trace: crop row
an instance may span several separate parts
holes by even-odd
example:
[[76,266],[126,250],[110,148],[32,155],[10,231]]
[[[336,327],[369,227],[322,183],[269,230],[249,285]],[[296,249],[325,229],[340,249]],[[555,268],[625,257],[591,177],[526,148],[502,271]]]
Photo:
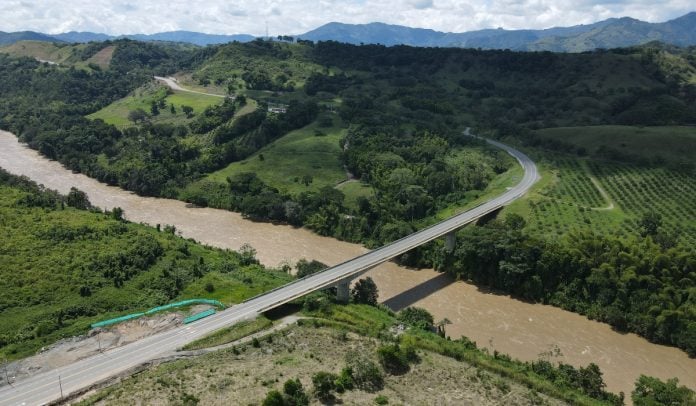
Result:
[[[652,211],[660,214],[662,218],[662,229],[680,238],[687,245],[696,246],[696,177],[660,168],[647,168],[622,164],[588,160],[587,165],[579,159],[561,158],[554,162],[558,181],[542,192],[542,197],[529,201],[530,213],[529,220],[530,230],[553,238],[575,230],[592,230],[598,233],[609,233],[621,235],[635,235],[641,231],[640,220],[645,213]],[[606,201],[589,176],[594,176],[608,195],[610,201]],[[613,203],[614,209],[608,208]]]

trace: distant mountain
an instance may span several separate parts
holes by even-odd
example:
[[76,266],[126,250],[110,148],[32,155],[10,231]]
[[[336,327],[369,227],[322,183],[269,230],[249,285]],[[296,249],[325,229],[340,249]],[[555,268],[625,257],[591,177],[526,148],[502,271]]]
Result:
[[54,35],[51,37],[57,38],[66,42],[77,43],[83,43],[95,41],[103,41],[115,38],[107,34],[103,34],[88,32],[80,32],[73,31]]
[[86,32],[77,32],[73,31],[71,32],[54,35],[52,36],[67,42],[72,42],[81,43],[95,41],[103,41],[113,39],[126,38],[143,41],[155,41],[178,42],[189,43],[202,46],[213,44],[219,44],[233,41],[246,42],[253,40],[254,36],[244,34],[230,35],[207,34],[203,33],[186,31],[179,31],[165,32],[153,34],[132,34],[116,36],[112,36],[105,34]]
[[378,43],[389,46],[402,44],[420,46],[440,46],[447,45],[446,37],[450,34],[427,29],[413,28],[395,25],[390,25],[382,23],[375,23],[355,25],[332,22],[299,36],[302,39],[315,41],[328,40],[354,44],[367,43],[373,44]]
[[124,37],[137,40],[146,41],[157,41],[180,42],[190,43],[202,46],[214,44],[228,43],[233,41],[244,42],[248,42],[254,40],[254,36],[245,34],[229,35],[206,34],[202,33],[186,31],[173,31],[148,35],[142,34],[137,34],[120,36],[119,39]]
[[[663,23],[650,23],[626,17],[609,19],[592,24],[567,27],[557,27],[540,30],[517,30],[489,29],[460,33],[452,33],[380,23],[360,24],[348,24],[332,22],[296,37],[315,41],[326,40],[357,44],[409,45],[423,47],[460,47],[490,49],[509,49],[523,51],[580,52],[603,48],[613,48],[639,45],[654,41],[681,46],[696,45],[696,11]],[[109,39],[126,38],[144,41],[184,42],[202,46],[236,41],[243,42],[251,41],[256,37],[244,34],[232,35],[207,34],[187,31],[176,31],[151,34],[137,34],[116,36],[87,32],[71,32],[54,35],[26,31],[13,33],[0,32],[0,45],[24,40],[79,42],[102,41]]]
[[19,41],[28,40],[40,41],[53,42],[63,42],[63,41],[50,36],[44,34],[31,31],[25,31],[8,33],[0,31],[0,45],[11,44]]
[[202,46],[213,44],[219,44],[233,41],[246,42],[251,41],[256,38],[251,35],[242,34],[230,35],[225,35],[209,34],[186,31],[176,31],[151,34],[134,34],[115,36],[105,34],[89,32],[79,32],[73,31],[65,33],[50,35],[28,31],[24,32],[7,33],[0,32],[0,44],[10,44],[18,41],[29,40],[56,42],[84,43],[95,41],[102,41],[122,38],[126,38],[143,41],[155,41],[178,42],[189,43]]
[[369,44],[425,46],[481,48],[486,49],[508,49],[526,51],[538,51],[545,50],[561,52],[579,52],[603,48],[613,48],[638,45],[653,41],[658,41],[681,46],[696,45],[696,11],[665,23],[650,23],[630,18],[609,19],[592,24],[567,27],[557,27],[541,30],[517,30],[489,29],[460,33],[451,33],[379,23],[361,24],[347,24],[332,22],[297,37],[314,41],[331,40],[355,44],[365,43]]
[[579,34],[570,36],[548,36],[528,45],[527,50],[544,50],[570,52],[580,52],[600,48],[611,48],[641,45],[653,41],[658,41],[668,44],[682,46],[696,45],[696,11],[679,18],[663,23],[649,23],[630,18],[624,18],[607,20],[607,24],[601,25]]

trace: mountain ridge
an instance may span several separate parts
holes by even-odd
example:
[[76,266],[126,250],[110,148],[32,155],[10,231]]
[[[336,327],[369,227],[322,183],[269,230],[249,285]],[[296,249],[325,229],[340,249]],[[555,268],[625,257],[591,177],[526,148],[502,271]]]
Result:
[[575,52],[590,51],[599,48],[611,48],[640,45],[655,41],[682,46],[696,45],[696,12],[691,12],[675,19],[660,23],[649,23],[629,17],[613,18],[590,24],[565,27],[554,27],[539,30],[527,29],[514,30],[498,29],[485,29],[460,33],[445,32],[380,23],[350,24],[331,22],[297,37],[314,41],[333,40],[355,44],[363,43],[368,44],[426,46],[479,48],[486,49],[508,49],[520,51],[542,51]]
[[[517,51],[583,52],[601,48],[612,48],[641,45],[647,43],[657,41],[672,45],[683,46],[696,45],[696,12],[692,12],[662,23],[650,23],[629,17],[611,18],[593,23],[564,27],[554,27],[536,30],[532,29],[509,30],[503,29],[485,29],[459,33],[438,31],[426,28],[415,28],[378,22],[363,24],[352,24],[330,22],[294,38],[316,41],[330,40],[354,44],[380,44],[388,46],[403,45],[422,47],[460,47],[490,49],[509,49]],[[10,44],[23,40],[31,40],[81,43],[126,38],[143,41],[161,41],[190,43],[201,46],[214,45],[233,41],[248,42],[258,37],[246,34],[210,34],[181,30],[150,34],[109,35],[98,33],[73,31],[52,35],[29,31],[6,33],[0,31],[0,44]]]

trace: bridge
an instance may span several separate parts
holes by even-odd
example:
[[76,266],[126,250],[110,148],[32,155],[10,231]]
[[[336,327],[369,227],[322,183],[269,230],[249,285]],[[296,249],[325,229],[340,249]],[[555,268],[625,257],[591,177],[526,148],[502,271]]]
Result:
[[494,140],[486,139],[488,143],[504,150],[514,157],[524,169],[524,174],[520,182],[501,195],[473,208],[379,248],[310,276],[297,280],[236,305],[198,322],[156,334],[126,345],[96,354],[60,368],[40,373],[15,383],[11,386],[6,385],[0,388],[0,405],[36,405],[49,403],[60,399],[72,393],[79,392],[119,374],[126,373],[142,364],[174,354],[177,349],[190,342],[217,330],[256,316],[261,313],[318,290],[337,286],[339,299],[347,300],[350,281],[376,266],[430,241],[445,236],[447,249],[454,249],[454,231],[485,216],[516,200],[527,192],[538,179],[538,171],[533,161],[520,151]]

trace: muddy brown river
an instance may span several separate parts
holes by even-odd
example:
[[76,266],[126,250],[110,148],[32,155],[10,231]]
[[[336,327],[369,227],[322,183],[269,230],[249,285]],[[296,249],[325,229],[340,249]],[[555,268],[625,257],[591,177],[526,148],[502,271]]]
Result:
[[[447,328],[448,335],[455,337],[465,335],[482,346],[525,360],[534,360],[542,353],[557,349],[561,354],[551,358],[581,367],[594,361],[604,373],[608,389],[614,392],[624,391],[629,399],[635,381],[641,373],[665,379],[677,376],[682,383],[696,390],[696,360],[675,348],[653,344],[633,334],[619,334],[605,324],[589,320],[582,316],[549,306],[526,303],[507,296],[486,291],[468,283],[455,281],[432,270],[410,270],[388,262],[369,272],[379,287],[381,300],[396,310],[413,304],[428,309],[438,319],[447,318],[453,322]],[[186,203],[174,200],[140,197],[118,188],[105,185],[83,175],[73,173],[54,161],[50,161],[18,142],[14,135],[0,130],[0,166],[12,173],[24,175],[45,186],[66,193],[73,186],[87,193],[92,204],[104,208],[121,207],[130,221],[151,224],[174,224],[181,235],[213,246],[237,249],[247,242],[257,250],[257,256],[265,265],[276,266],[285,261],[293,263],[302,258],[315,259],[328,264],[337,264],[367,251],[361,246],[318,236],[304,229],[249,221],[236,213],[214,209],[189,207]]]

